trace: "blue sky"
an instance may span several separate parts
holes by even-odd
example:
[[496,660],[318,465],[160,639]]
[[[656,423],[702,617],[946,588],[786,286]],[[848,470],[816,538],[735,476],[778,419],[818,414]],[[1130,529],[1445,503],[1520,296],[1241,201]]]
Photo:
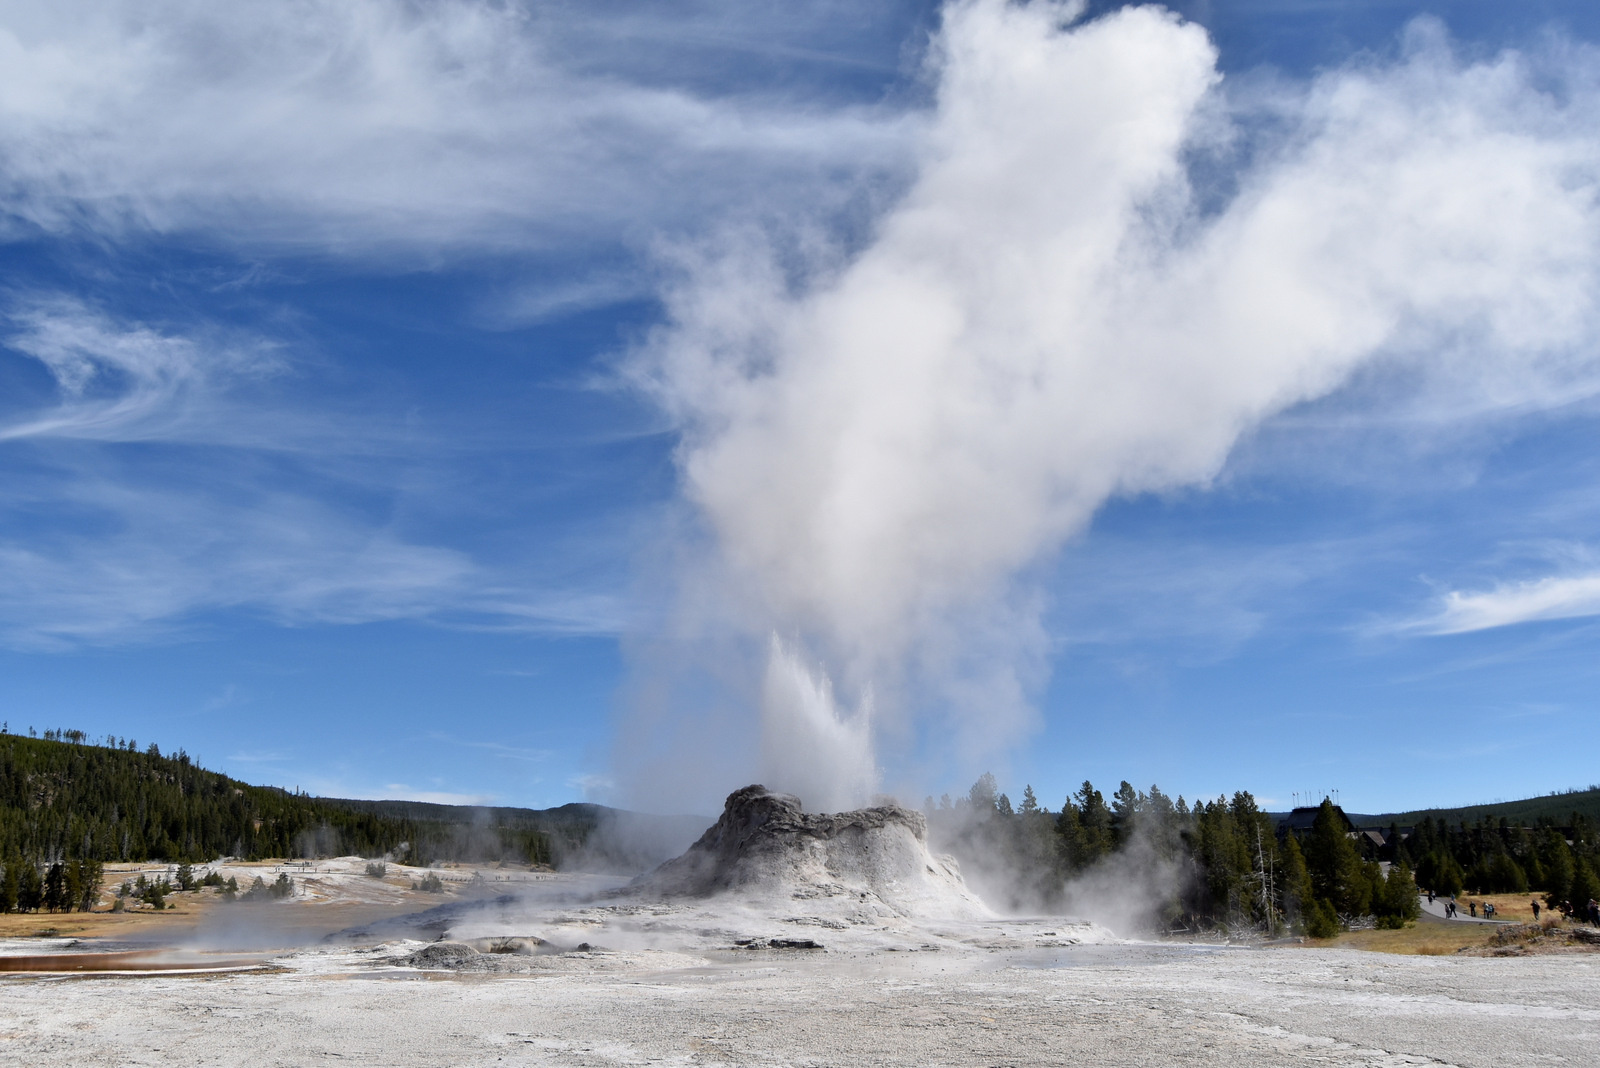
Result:
[[718,794],[757,776],[817,796],[959,792],[988,767],[1015,797],[1027,781],[1050,806],[1085,778],[1203,796],[1246,787],[1273,806],[1331,788],[1361,811],[1518,797],[1600,780],[1589,750],[1600,639],[1600,458],[1597,451],[1600,124],[1591,118],[1600,17],[1589,4],[1196,2],[1173,7],[1185,21],[1119,10],[909,3],[484,5],[106,3],[0,6],[0,712],[12,731],[62,726],[178,747],[236,777],[328,794],[551,805],[581,798],[709,811]]

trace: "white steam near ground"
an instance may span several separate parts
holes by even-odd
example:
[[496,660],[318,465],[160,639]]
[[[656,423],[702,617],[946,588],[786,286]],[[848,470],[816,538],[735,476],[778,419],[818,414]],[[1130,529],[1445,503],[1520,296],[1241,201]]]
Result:
[[[935,762],[971,775],[1028,734],[1045,668],[1044,595],[1032,576],[1112,498],[1208,485],[1242,438],[1288,408],[1343,390],[1384,389],[1365,400],[1425,427],[1554,408],[1594,394],[1600,121],[1592,51],[1577,46],[1467,60],[1433,22],[1414,23],[1395,58],[1365,58],[1303,84],[1236,92],[1222,77],[1205,30],[1156,7],[1129,8],[1086,22],[1076,4],[961,0],[948,5],[927,64],[935,90],[908,191],[861,236],[833,244],[802,219],[790,233],[738,231],[676,254],[668,322],[634,352],[629,369],[681,426],[681,486],[700,526],[677,558],[683,608],[674,633],[646,658],[698,683],[648,682],[630,734],[655,740],[630,773],[669,805],[700,804],[752,777],[825,810],[853,806]],[[759,699],[759,718],[728,710]]]

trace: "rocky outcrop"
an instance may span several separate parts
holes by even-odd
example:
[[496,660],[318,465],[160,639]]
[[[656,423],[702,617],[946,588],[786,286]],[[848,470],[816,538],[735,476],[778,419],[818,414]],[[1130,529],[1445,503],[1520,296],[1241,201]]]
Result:
[[720,818],[688,851],[635,881],[630,890],[641,895],[705,897],[730,893],[756,898],[809,903],[810,911],[825,913],[843,911],[858,919],[876,916],[976,918],[988,911],[966,886],[954,859],[928,853],[923,815],[892,803],[838,814],[806,813],[797,798],[752,785],[731,793]]
[[437,942],[427,946],[405,958],[404,963],[417,968],[456,968],[479,956],[478,952],[468,945],[454,942]]

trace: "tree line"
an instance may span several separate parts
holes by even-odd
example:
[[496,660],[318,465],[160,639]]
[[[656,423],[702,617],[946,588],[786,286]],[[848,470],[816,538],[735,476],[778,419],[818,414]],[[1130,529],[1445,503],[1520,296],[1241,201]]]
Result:
[[1015,908],[1072,909],[1075,894],[1137,892],[1149,896],[1154,922],[1168,930],[1249,928],[1301,931],[1322,938],[1357,920],[1370,917],[1381,926],[1402,926],[1419,915],[1418,891],[1407,857],[1395,858],[1386,872],[1366,840],[1349,837],[1342,814],[1326,799],[1308,830],[1279,837],[1277,826],[1247,790],[1193,804],[1169,797],[1156,786],[1141,792],[1124,780],[1109,800],[1087,780],[1055,812],[1040,805],[1030,785],[1016,807],[986,773],[963,798],[925,802],[934,844],[955,854],[971,877],[983,883],[985,873],[1003,873],[999,884],[984,889]]
[[540,826],[536,813],[473,823],[471,810],[463,810],[458,820],[405,818],[272,787],[253,786],[197,766],[183,750],[166,756],[153,744],[142,750],[131,740],[112,737],[96,743],[79,731],[46,731],[43,738],[10,734],[0,728],[0,885],[15,887],[15,898],[0,890],[0,908],[52,908],[49,886],[85,878],[83,864],[148,861],[203,862],[230,855],[245,860],[341,855],[384,856],[421,867],[440,861],[506,861],[550,864],[568,837],[581,840],[584,827],[562,826],[560,841]]
[[90,911],[97,901],[103,880],[103,866],[99,860],[78,858],[68,862],[59,861],[43,866],[14,854],[6,860],[0,875],[0,912],[36,912],[42,910],[52,912]]
[[1533,826],[1482,816],[1471,824],[1462,822],[1451,828],[1442,820],[1424,819],[1397,849],[1409,859],[1414,858],[1419,883],[1441,895],[1452,896],[1467,891],[1479,893],[1540,893],[1552,908],[1583,911],[1588,901],[1600,899],[1600,840],[1592,819],[1575,811],[1564,828],[1548,817],[1540,817]]

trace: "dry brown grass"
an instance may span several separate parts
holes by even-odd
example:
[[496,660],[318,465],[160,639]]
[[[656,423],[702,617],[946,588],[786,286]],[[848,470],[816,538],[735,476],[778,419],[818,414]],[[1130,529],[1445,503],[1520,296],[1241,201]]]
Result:
[[1436,924],[1423,922],[1398,930],[1367,930],[1346,932],[1329,939],[1307,939],[1307,946],[1352,948],[1366,951],[1413,955],[1451,955],[1466,947],[1486,945],[1491,931],[1487,926],[1466,924]]
[[159,911],[128,900],[129,911],[111,913],[117,887],[124,881],[133,881],[141,873],[157,879],[168,869],[156,864],[107,864],[99,902],[94,912],[0,914],[0,937],[35,937],[53,930],[61,936],[121,939],[135,937],[176,935],[193,926],[212,908],[221,903],[215,892],[176,892],[166,897],[166,908]]
[[[1505,942],[1506,932],[1520,932],[1522,927],[1485,924],[1429,922],[1425,920],[1400,930],[1368,930],[1345,932],[1331,939],[1307,939],[1305,945],[1321,947],[1342,947],[1374,952],[1416,955],[1452,955],[1465,950],[1472,952],[1483,951],[1486,955]],[[1525,895],[1496,895],[1488,899],[1495,901],[1503,916],[1514,915],[1510,903],[1520,896],[1526,922],[1532,924],[1532,913]],[[1571,941],[1561,934],[1568,928],[1546,910],[1541,909],[1541,926],[1548,932],[1554,929],[1556,941]]]
[[[1491,902],[1495,905],[1496,913],[1495,919],[1527,923],[1535,922],[1530,902],[1538,895],[1530,894],[1463,894],[1458,899],[1458,904],[1461,915],[1470,917],[1469,903],[1476,903],[1478,907],[1478,916],[1483,916],[1483,903]],[[1540,896],[1541,918],[1550,914],[1550,910],[1545,908]]]
[[143,910],[112,913],[103,905],[101,911],[91,912],[0,914],[0,938],[37,937],[53,930],[60,936],[123,939],[155,933],[175,935],[193,926],[218,899],[199,901],[196,894],[173,894],[167,900],[170,907],[161,911]]

